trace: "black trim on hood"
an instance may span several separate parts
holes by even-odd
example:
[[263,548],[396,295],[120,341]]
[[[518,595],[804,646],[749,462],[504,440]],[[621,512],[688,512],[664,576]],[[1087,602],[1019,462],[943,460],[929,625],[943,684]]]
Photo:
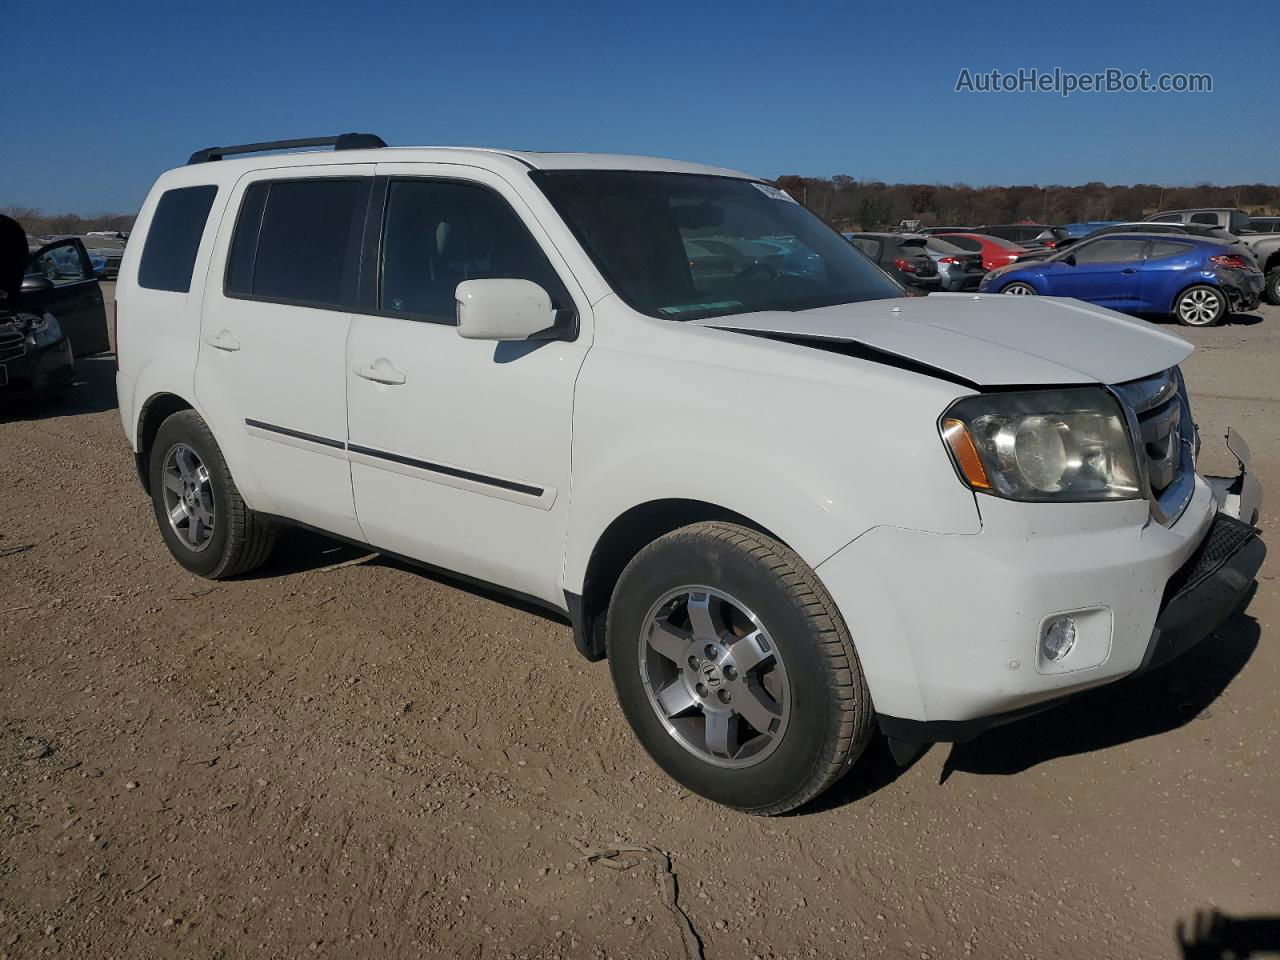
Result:
[[715,327],[726,331],[809,347],[840,355],[858,358],[954,383],[982,392],[985,388],[975,382],[943,369],[897,354],[876,348],[854,340],[837,340],[813,336],[806,336],[764,331],[757,331],[731,327]]

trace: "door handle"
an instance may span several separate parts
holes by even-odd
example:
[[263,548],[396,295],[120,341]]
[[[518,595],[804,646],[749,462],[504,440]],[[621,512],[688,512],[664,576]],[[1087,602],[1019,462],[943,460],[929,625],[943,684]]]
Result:
[[1134,274],[1137,272],[1136,268],[1127,268],[1122,270],[1122,274]]
[[228,352],[234,352],[240,350],[241,346],[240,342],[231,335],[229,331],[224,329],[214,336],[205,337],[205,342],[209,345],[217,349]]
[[371,364],[354,368],[355,374],[360,377],[378,383],[388,385],[400,385],[405,383],[407,378],[405,374],[395,369],[391,363],[386,358],[379,358]]

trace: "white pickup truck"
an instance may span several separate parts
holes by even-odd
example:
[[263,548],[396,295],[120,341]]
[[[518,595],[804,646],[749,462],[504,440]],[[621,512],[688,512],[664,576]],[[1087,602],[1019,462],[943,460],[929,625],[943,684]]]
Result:
[[[582,654],[608,661],[622,709],[644,747],[673,778],[711,799],[754,813],[780,813],[808,801],[849,769],[879,730],[903,759],[931,741],[959,739],[1164,661],[1204,637],[1244,599],[1265,551],[1255,528],[1260,493],[1243,443],[1232,438],[1242,472],[1210,483],[1196,473],[1197,435],[1179,366],[1192,346],[1146,323],[1069,300],[957,294],[912,298],[852,245],[773,185],[734,171],[650,158],[455,148],[386,148],[375,135],[205,149],[159,178],[142,208],[119,275],[119,409],[162,535],[181,564],[209,578],[243,575],[266,560],[279,525],[299,524],[528,598],[567,617]],[[507,659],[515,653],[496,642],[476,655]],[[258,154],[327,144],[334,151]]]

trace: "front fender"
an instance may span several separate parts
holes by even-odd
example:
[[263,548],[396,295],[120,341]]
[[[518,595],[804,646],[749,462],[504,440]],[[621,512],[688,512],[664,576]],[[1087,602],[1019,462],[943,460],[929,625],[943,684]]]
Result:
[[564,586],[579,591],[593,547],[612,521],[633,507],[663,499],[697,500],[740,514],[779,537],[813,568],[871,527],[883,523],[939,532],[972,533],[981,528],[972,492],[959,481],[939,437],[937,419],[954,398],[972,391],[917,373],[801,345],[715,329],[655,321],[640,344],[597,343],[585,361],[575,396],[572,501],[566,543]]

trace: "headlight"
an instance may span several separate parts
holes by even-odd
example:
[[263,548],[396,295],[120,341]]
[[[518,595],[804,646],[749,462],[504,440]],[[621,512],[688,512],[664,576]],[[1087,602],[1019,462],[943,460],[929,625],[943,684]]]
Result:
[[30,336],[35,347],[45,347],[53,344],[62,339],[63,335],[57,320],[50,314],[46,313],[41,323],[35,325],[31,328]]
[[960,399],[947,410],[940,422],[943,440],[962,479],[973,489],[1009,499],[1027,501],[1096,501],[1140,498],[1141,494],[1133,449],[1117,401],[1101,388],[1077,388],[1034,392],[978,395]]

